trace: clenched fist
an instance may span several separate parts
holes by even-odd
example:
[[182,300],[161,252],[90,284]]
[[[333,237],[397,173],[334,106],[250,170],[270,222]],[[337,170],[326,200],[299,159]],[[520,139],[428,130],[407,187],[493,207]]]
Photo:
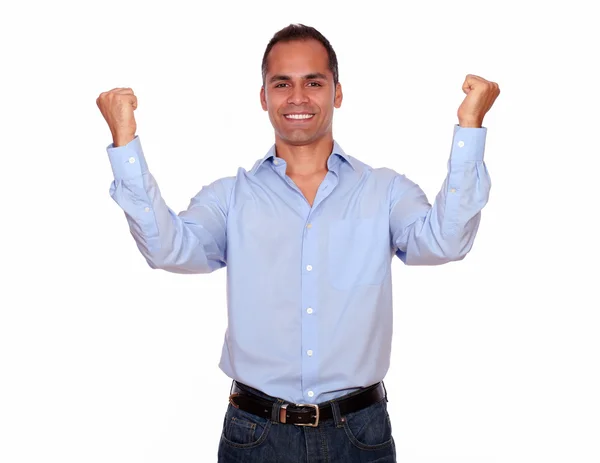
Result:
[[136,127],[136,123],[133,112],[137,107],[137,98],[131,88],[115,88],[109,91],[101,93],[96,102],[103,116],[107,122],[113,138],[113,143],[115,147],[125,145],[135,138]]
[[499,85],[495,82],[489,81],[479,76],[468,74],[466,77],[462,87],[463,92],[467,95],[457,111],[460,127],[481,127],[485,115],[490,109],[500,93]]

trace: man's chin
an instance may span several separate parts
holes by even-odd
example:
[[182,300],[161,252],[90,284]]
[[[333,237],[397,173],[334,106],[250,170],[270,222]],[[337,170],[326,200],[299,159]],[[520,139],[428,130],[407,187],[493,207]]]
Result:
[[279,133],[279,138],[289,144],[296,145],[301,145],[306,144],[312,142],[317,138],[315,134],[300,130],[295,130],[295,131],[283,133]]

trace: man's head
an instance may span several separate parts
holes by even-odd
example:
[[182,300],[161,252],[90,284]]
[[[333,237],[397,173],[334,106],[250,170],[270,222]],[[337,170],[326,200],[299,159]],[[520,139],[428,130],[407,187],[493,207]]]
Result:
[[263,56],[262,67],[263,84],[260,94],[261,104],[264,110],[268,111],[271,122],[275,130],[276,139],[292,145],[304,145],[312,143],[326,136],[332,138],[332,127],[333,109],[341,107],[342,97],[341,85],[338,81],[337,57],[328,40],[314,28],[295,23],[276,33],[269,43]]

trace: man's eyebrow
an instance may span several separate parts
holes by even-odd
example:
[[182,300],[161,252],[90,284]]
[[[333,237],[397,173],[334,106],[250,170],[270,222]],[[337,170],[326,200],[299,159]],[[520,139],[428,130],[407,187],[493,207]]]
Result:
[[[314,79],[322,79],[327,80],[327,76],[325,74],[321,73],[311,73],[301,77],[305,80]],[[269,83],[272,83],[276,81],[287,81],[291,80],[291,77],[287,75],[274,75],[269,79]]]

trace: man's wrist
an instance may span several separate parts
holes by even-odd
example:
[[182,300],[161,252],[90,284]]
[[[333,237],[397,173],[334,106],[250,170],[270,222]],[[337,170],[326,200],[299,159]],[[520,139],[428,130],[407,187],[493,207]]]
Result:
[[482,121],[472,120],[459,120],[459,126],[463,128],[482,128]]
[[131,142],[135,137],[135,134],[131,135],[123,135],[113,136],[113,146],[116,147],[124,146]]

